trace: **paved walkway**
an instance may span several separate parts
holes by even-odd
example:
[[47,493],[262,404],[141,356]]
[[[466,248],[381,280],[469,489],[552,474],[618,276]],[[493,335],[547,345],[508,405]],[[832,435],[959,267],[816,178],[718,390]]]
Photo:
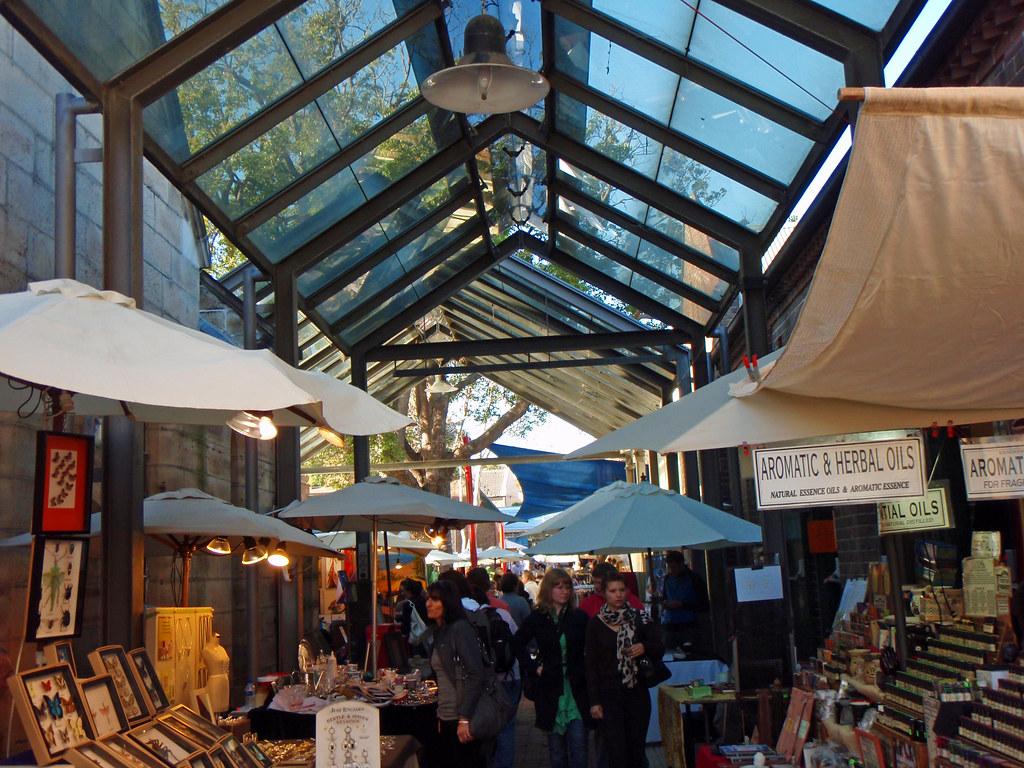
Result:
[[[522,698],[517,714],[516,737],[515,768],[549,768],[546,735],[534,726],[534,708],[532,702]],[[661,744],[647,746],[648,768],[666,768],[663,751]],[[594,755],[591,750],[590,763],[594,767]]]

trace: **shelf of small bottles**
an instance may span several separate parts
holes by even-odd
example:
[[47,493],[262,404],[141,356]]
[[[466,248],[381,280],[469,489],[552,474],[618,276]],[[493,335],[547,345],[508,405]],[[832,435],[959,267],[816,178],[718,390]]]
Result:
[[894,706],[919,716],[923,714],[922,701],[923,692],[910,690],[903,687],[898,683],[887,682],[882,685],[883,702],[887,707]]
[[991,726],[987,726],[968,717],[961,717],[958,732],[961,739],[974,743],[982,748],[1019,762],[1024,761],[1024,738],[1012,736]]
[[925,730],[924,722],[920,717],[889,704],[886,704],[879,708],[876,718],[876,722],[915,741],[923,741]]
[[991,751],[983,749],[966,741],[937,737],[937,755],[936,768],[1018,768],[1022,763],[1001,756],[993,755]]
[[920,652],[915,655],[915,660],[920,661],[949,670],[952,674],[950,676],[956,676],[968,679],[973,680],[977,669],[980,664],[963,661],[927,651],[925,652]]
[[907,661],[906,672],[933,683],[944,680],[958,679],[962,677],[964,670],[954,668],[950,666],[916,657]]

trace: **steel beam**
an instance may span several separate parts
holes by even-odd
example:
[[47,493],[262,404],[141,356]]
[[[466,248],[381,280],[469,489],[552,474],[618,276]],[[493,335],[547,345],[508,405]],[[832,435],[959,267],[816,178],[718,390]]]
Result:
[[604,219],[686,262],[691,264],[727,282],[734,283],[738,280],[738,272],[693,248],[665,235],[659,231],[639,222],[616,209],[600,202],[567,184],[556,180],[555,185],[558,196],[586,209]]
[[232,0],[109,80],[104,87],[118,90],[137,99],[144,106],[156,100],[211,64],[228,52],[246,41],[263,29],[302,4],[303,0]]
[[556,71],[550,77],[552,85],[559,93],[576,100],[676,151],[683,155],[720,173],[772,200],[779,201],[784,193],[787,186],[761,172],[741,164],[734,159],[693,139],[687,137],[653,120],[636,110],[609,98],[590,87]]
[[475,195],[471,189],[467,188],[454,196],[451,201],[442,206],[408,230],[391,240],[372,254],[338,275],[309,295],[305,300],[312,306],[318,305],[343,287],[434,228],[452,216],[460,209],[472,203]]
[[574,226],[569,219],[563,217],[559,225],[561,233],[584,246],[650,280],[666,290],[675,294],[713,312],[720,308],[720,303],[710,296],[683,282],[647,265],[637,257],[631,257],[597,237]]
[[[242,300],[208,272],[202,269],[199,274],[200,284],[215,295],[218,301],[223,304],[241,318],[244,318],[244,305]],[[273,336],[273,326],[266,318],[260,317],[257,312],[256,318],[257,327],[266,340],[271,340]]]
[[[133,647],[141,644],[144,591],[143,476],[142,429],[125,415],[104,418],[102,447],[103,453],[102,596],[104,642]],[[103,287],[133,297],[144,306],[142,241],[143,157],[143,132],[141,104],[116,92],[106,92],[102,101],[103,121]]]
[[355,47],[312,77],[306,80],[205,147],[190,158],[182,166],[186,179],[194,179],[250,143],[333,88],[356,74],[440,15],[440,6],[433,3],[426,3],[413,12],[396,20]]
[[795,132],[817,141],[821,138],[819,125],[810,117],[786,104],[756,91],[740,82],[696,61],[686,58],[683,54],[573,0],[543,0],[542,7],[619,45],[690,81],[702,86]]
[[486,222],[481,222],[478,216],[458,228],[459,236],[441,251],[421,262],[398,279],[384,286],[368,297],[359,296],[355,307],[332,323],[331,330],[337,332],[358,322],[378,309],[387,299],[426,276],[430,271],[450,258],[479,238],[483,237],[486,231]]
[[55,133],[54,184],[55,194],[54,225],[55,277],[76,279],[76,215],[77,211],[76,180],[76,166],[77,120],[79,115],[98,111],[100,105],[70,93],[58,93],[55,100]]
[[662,360],[665,356],[658,354],[647,354],[616,357],[596,357],[576,359],[565,359],[486,364],[475,364],[456,366],[434,366],[411,369],[395,370],[392,375],[396,377],[422,378],[426,376],[437,375],[476,373],[486,373],[523,370],[541,370],[584,367],[641,365]]
[[[255,567],[245,568],[246,634],[245,643],[247,650],[246,671],[248,680],[255,681],[260,674],[260,619],[259,573]],[[241,437],[244,447],[244,468],[245,508],[258,514],[260,510],[258,475],[259,471],[259,442],[251,438]],[[257,348],[256,330],[258,321],[255,270],[246,269],[242,271],[244,347],[251,350]]]
[[680,344],[687,340],[686,334],[679,330],[639,331],[620,333],[571,334],[517,339],[496,339],[480,341],[434,342],[382,346],[366,351],[366,360],[371,361],[385,361],[439,359],[448,360],[466,357],[521,354],[536,354],[563,351],[574,351],[604,349],[633,349]]
[[524,139],[555,153],[575,165],[623,191],[630,193],[646,204],[667,211],[720,240],[737,248],[757,242],[756,234],[660,184],[574,140],[556,132],[543,136],[537,122],[524,115],[512,115],[512,131]]
[[475,155],[480,148],[485,147],[509,131],[504,115],[490,117],[478,126],[472,142],[460,140],[433,156],[390,187],[386,193],[377,196],[307,243],[297,249],[276,266],[276,271],[295,272],[301,271],[317,260],[339,247],[421,192]]
[[[423,99],[417,98],[375,126],[367,133],[347,145],[339,151],[310,169],[242,215],[235,221],[235,226],[240,233],[247,233],[264,223],[349,166],[385,141],[404,129],[427,111],[429,106]],[[183,171],[187,178],[194,168],[188,165]]]

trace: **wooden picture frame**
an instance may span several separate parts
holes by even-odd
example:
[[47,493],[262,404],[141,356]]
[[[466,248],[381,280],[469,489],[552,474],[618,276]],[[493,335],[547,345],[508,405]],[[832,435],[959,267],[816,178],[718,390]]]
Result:
[[70,750],[65,754],[64,759],[77,768],[136,768],[131,763],[127,762],[122,756],[106,747],[102,743],[93,741],[82,744]]
[[90,530],[90,517],[92,502],[92,488],[94,441],[91,436],[43,431],[37,433],[34,504],[31,532],[35,535],[66,534],[88,534]]
[[153,754],[125,735],[121,734],[114,734],[99,741],[104,747],[120,756],[125,763],[133,768],[166,768],[165,764]]
[[225,730],[207,720],[185,705],[177,704],[171,707],[163,714],[183,724],[189,731],[201,734],[201,738],[192,739],[208,749],[214,747],[227,734]]
[[149,700],[153,712],[159,712],[170,706],[169,700],[163,688],[146,648],[137,648],[128,652],[128,656],[138,680]]
[[242,741],[243,748],[247,749],[254,759],[265,768],[272,768],[273,764],[272,760],[262,749],[255,740],[252,741]]
[[235,768],[235,765],[225,751],[222,746],[218,746],[208,752],[215,768]]
[[150,720],[128,731],[126,734],[158,758],[162,763],[170,768],[175,768],[181,764],[189,761],[203,751],[178,731],[162,721],[156,720]]
[[858,728],[854,731],[857,747],[861,754],[861,758],[866,768],[887,768],[886,750],[880,738],[872,733]]
[[190,759],[179,768],[217,768],[209,754],[205,752],[202,752]]
[[79,680],[79,684],[94,727],[95,738],[101,739],[112,734],[126,731],[130,726],[111,674],[101,674],[91,678]]
[[151,709],[148,696],[143,689],[134,670],[134,666],[129,660],[122,646],[118,645],[109,645],[96,648],[88,657],[96,675],[109,674],[112,679],[123,709],[130,725],[135,725],[149,718],[153,713]]
[[193,691],[196,701],[197,713],[212,724],[217,725],[217,718],[213,708],[212,702],[207,688],[198,688]]
[[73,674],[77,677],[78,675],[72,644],[68,639],[46,644],[43,648],[43,654],[47,664],[52,665],[63,663],[67,663],[71,668]]
[[81,634],[89,544],[88,539],[60,536],[37,536],[33,540],[25,639],[30,642],[44,642],[55,639],[77,637]]
[[237,768],[262,768],[262,766],[256,758],[249,753],[237,739],[232,734],[228,734],[220,740],[217,746],[222,749],[229,759],[232,764]]
[[191,742],[195,744],[202,749],[205,750],[215,747],[220,739],[211,739],[204,733],[194,728],[188,723],[175,717],[167,712],[158,714],[154,721],[163,723],[179,733]]
[[10,676],[7,681],[13,701],[38,764],[45,765],[55,762],[67,750],[94,739],[94,730],[80,689],[68,664],[57,664],[24,671]]

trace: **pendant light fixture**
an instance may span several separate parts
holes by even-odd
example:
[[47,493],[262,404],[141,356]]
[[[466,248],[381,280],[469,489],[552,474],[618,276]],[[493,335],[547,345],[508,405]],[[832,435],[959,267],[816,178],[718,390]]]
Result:
[[244,436],[261,440],[271,440],[277,436],[277,429],[269,412],[259,411],[240,411],[230,418],[226,423],[233,430]]
[[253,537],[244,537],[244,550],[242,556],[242,565],[254,565],[268,558],[268,553],[266,547],[261,543],[257,543]]
[[438,374],[432,382],[427,386],[426,391],[428,395],[445,394],[450,394],[456,391],[456,387],[449,384],[442,375]]
[[287,567],[290,563],[290,558],[286,551],[284,543],[279,543],[272,553],[269,554],[268,559],[268,564],[275,567]]
[[497,18],[487,15],[482,3],[481,14],[469,20],[465,28],[463,55],[455,66],[441,70],[427,77],[421,87],[422,96],[430,103],[452,112],[480,114],[509,113],[529,108],[545,97],[550,89],[548,80],[540,73],[514,64],[506,53],[506,35],[501,23]]
[[210,553],[216,555],[227,555],[231,554],[232,548],[228,539],[224,537],[215,537],[206,544],[206,550]]

